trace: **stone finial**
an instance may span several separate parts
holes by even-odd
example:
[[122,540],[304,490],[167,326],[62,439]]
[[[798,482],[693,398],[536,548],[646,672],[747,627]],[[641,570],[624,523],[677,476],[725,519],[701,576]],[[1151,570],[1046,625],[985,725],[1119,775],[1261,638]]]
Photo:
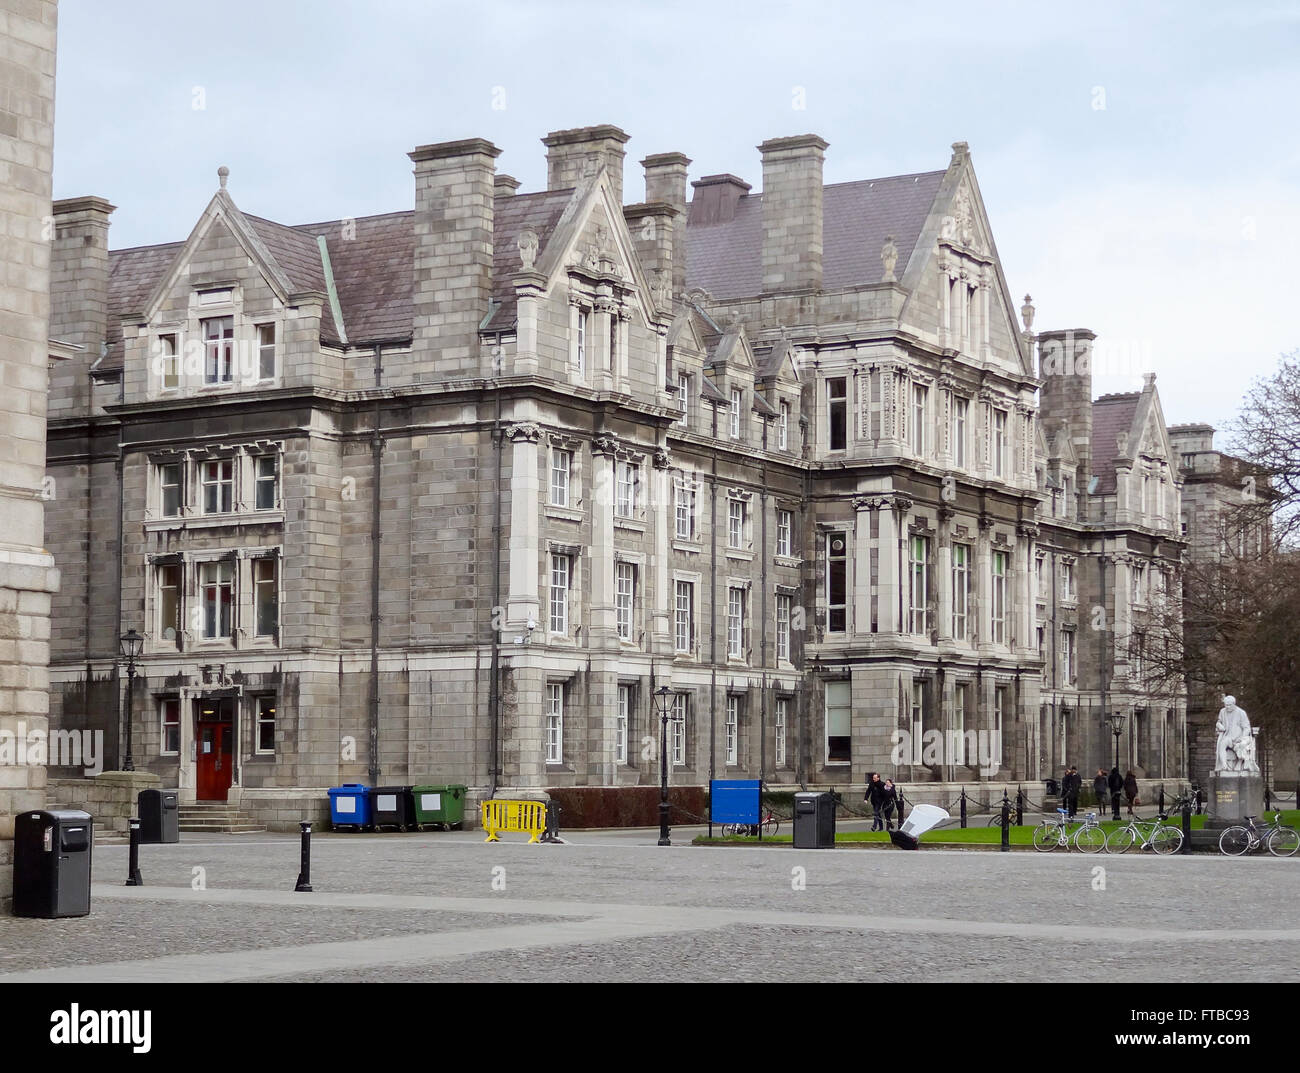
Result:
[[898,257],[898,249],[893,235],[888,235],[880,253],[883,266],[882,282],[891,282],[896,280],[895,269]]
[[1154,387],[1156,376],[1155,372],[1149,372],[1144,374],[1144,386],[1146,389],[1150,389]]
[[1032,297],[1027,293],[1024,298],[1024,303],[1021,308],[1021,312],[1025,332],[1031,331],[1035,313],[1035,308],[1032,303]]
[[1116,442],[1117,457],[1126,457],[1128,446],[1128,433],[1122,431],[1117,433]]
[[517,239],[517,244],[520,254],[523,271],[531,271],[535,265],[539,244],[539,238],[533,229],[523,229]]
[[227,186],[230,170],[227,166],[223,165],[219,167],[217,172],[219,180],[220,189],[225,190]]

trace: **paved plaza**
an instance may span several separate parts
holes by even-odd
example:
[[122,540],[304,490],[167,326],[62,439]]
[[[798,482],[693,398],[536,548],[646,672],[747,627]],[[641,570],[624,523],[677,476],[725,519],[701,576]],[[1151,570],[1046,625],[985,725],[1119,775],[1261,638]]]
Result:
[[739,848],[656,847],[656,831],[573,833],[566,845],[484,844],[481,832],[315,836],[310,893],[295,893],[299,839],[282,835],[183,836],[181,843],[140,847],[144,887],[125,888],[127,847],[97,845],[91,916],[53,921],[0,917],[0,982],[411,981],[863,980],[884,966],[895,979],[938,981],[1292,981],[1300,970],[1300,902],[1293,896],[1300,862],[1267,858],[1048,855],[950,850]]

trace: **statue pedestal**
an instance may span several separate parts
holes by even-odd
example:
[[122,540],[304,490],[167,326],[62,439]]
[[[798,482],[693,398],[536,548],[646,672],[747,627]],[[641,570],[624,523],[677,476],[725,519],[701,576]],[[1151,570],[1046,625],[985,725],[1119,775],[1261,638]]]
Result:
[[1216,772],[1209,778],[1206,829],[1220,830],[1244,822],[1247,815],[1262,818],[1264,810],[1264,784],[1262,775],[1258,772]]

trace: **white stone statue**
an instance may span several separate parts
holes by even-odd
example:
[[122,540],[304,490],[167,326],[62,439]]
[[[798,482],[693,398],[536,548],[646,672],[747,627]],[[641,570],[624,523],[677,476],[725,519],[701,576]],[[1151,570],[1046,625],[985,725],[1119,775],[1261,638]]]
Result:
[[1224,707],[1220,710],[1215,728],[1218,735],[1216,749],[1216,772],[1260,772],[1255,755],[1255,741],[1246,711],[1236,706],[1235,696],[1224,696]]

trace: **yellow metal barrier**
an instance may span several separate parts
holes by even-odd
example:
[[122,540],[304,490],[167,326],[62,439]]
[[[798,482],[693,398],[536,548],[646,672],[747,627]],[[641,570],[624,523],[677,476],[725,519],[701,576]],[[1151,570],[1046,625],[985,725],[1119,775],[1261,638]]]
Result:
[[538,843],[545,829],[546,817],[546,806],[545,802],[495,799],[481,802],[483,829],[488,832],[487,842],[499,841],[498,835],[502,832],[518,832],[530,834],[529,843]]

